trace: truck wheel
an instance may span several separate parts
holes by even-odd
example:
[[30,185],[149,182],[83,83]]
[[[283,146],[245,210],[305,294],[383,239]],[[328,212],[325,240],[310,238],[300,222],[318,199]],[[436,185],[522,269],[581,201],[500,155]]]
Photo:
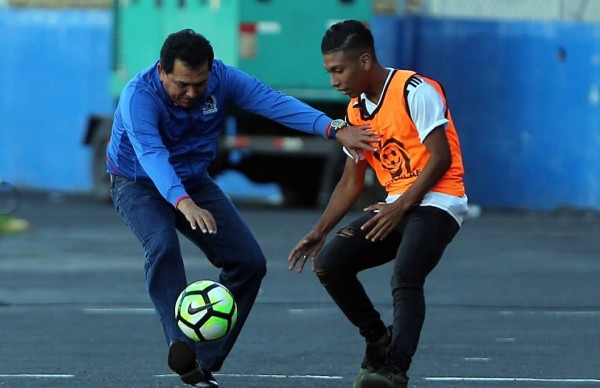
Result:
[[99,201],[107,202],[111,200],[110,191],[110,181],[109,176],[106,171],[106,150],[110,137],[111,122],[100,122],[94,132],[92,140],[90,144],[92,148],[91,165],[92,191],[92,196]]
[[322,210],[326,207],[333,192],[343,172],[346,159],[346,155],[339,149],[334,150],[336,151],[330,153],[324,160],[324,164],[322,168],[322,174],[319,188],[316,199],[316,204],[317,208]]

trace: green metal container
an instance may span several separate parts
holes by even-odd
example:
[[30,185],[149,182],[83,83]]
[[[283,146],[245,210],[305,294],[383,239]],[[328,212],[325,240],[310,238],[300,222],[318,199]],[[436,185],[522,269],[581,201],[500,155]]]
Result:
[[[113,70],[111,80],[111,90],[116,100],[127,82],[139,72],[159,59],[161,46],[169,34],[189,27],[202,34],[212,43],[217,58],[250,74],[275,89],[296,97],[334,118],[343,118],[348,98],[331,87],[329,77],[323,67],[320,45],[323,34],[334,22],[347,19],[355,19],[370,23],[372,15],[372,0],[113,0],[113,23]],[[283,189],[286,203],[311,204],[326,204],[345,158],[337,142],[295,131],[264,118],[235,109],[228,112],[227,127],[220,138],[219,155],[211,165],[210,174],[217,175],[226,168],[237,168],[254,182],[277,182]],[[94,148],[92,163],[93,191],[99,199],[108,197],[109,185],[105,171],[105,150],[112,124],[112,116],[92,115],[89,120],[84,142]],[[293,172],[301,169],[303,178],[299,180]]]
[[119,94],[126,82],[138,72],[158,59],[161,46],[168,34],[186,28],[192,28],[210,40],[218,58],[256,77],[274,88],[304,100],[317,101],[343,101],[347,99],[329,86],[329,79],[323,67],[320,51],[320,43],[325,30],[336,21],[351,18],[370,22],[372,14],[371,0],[122,0],[114,2],[115,30],[115,58],[112,89],[115,96]]

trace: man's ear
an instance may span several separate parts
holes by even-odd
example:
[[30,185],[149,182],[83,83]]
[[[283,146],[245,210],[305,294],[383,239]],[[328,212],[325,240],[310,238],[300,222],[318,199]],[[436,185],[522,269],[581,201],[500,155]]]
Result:
[[370,68],[373,64],[373,58],[371,54],[367,52],[364,52],[359,58],[359,62],[361,66],[364,70],[369,70]]

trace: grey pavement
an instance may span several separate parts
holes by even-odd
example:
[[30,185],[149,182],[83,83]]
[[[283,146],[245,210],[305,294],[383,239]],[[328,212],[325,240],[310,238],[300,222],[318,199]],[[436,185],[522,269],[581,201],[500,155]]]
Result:
[[[420,345],[410,373],[412,387],[600,387],[600,214],[592,212],[494,212],[484,211],[481,217],[468,219],[426,284],[428,311]],[[109,204],[100,204],[84,196],[40,193],[27,194],[17,215],[31,221],[32,230],[20,235],[0,236],[0,387],[182,387],[165,363],[166,343],[145,291],[142,250]],[[234,349],[217,377],[223,387],[349,387],[362,358],[364,343],[331,301],[311,272],[300,274],[287,271],[287,252],[318,218],[317,210],[244,207],[240,209],[268,257],[268,271],[258,301]],[[389,264],[360,274],[368,292],[386,320],[392,320],[389,285]],[[218,273],[195,247],[183,240],[183,247],[189,280],[216,279]]]

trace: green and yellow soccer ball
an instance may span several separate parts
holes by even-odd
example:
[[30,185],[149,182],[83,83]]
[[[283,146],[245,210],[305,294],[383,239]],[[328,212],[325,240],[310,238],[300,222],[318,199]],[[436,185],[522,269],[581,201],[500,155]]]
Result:
[[190,284],[181,292],[176,302],[175,309],[175,316],[179,327],[185,335],[195,341],[205,342],[217,340],[223,337],[229,333],[236,322],[237,314],[237,306],[233,296],[229,290],[221,284],[210,280],[201,280]]

